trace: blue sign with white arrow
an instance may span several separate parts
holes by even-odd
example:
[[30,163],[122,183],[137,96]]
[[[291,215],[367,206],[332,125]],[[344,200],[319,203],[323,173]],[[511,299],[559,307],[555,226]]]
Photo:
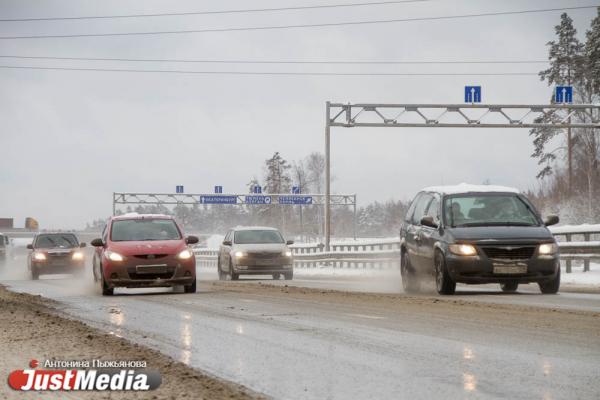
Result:
[[208,195],[204,196],[200,196],[200,203],[205,204],[236,204],[237,202],[237,196],[225,195]]
[[252,190],[253,193],[258,194],[262,193],[262,187],[257,185],[253,187]]
[[223,187],[221,186],[215,186],[214,189],[214,193],[217,194],[223,193]]
[[295,194],[300,194],[300,187],[298,186],[293,186],[292,189],[292,193]]
[[249,196],[245,196],[245,202],[248,204],[271,204],[272,202],[272,198],[271,196],[257,195],[247,195]]
[[555,103],[572,103],[573,101],[573,87],[571,86],[556,86],[555,93]]
[[313,201],[313,197],[311,196],[294,195],[290,195],[288,196],[279,196],[279,204],[292,205],[300,204],[301,205],[311,205]]
[[176,193],[184,193],[184,186],[182,185],[177,185],[176,188]]
[[465,103],[481,103],[481,86],[465,86]]

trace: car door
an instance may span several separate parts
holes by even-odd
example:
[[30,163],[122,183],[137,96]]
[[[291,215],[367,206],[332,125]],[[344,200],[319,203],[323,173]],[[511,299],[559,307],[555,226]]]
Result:
[[406,251],[411,263],[412,267],[419,270],[420,264],[418,250],[418,246],[420,239],[420,220],[431,198],[430,194],[424,193],[420,193],[413,202],[414,209],[411,204],[412,213],[408,216],[406,224],[406,230],[404,234]]
[[[439,229],[421,225],[420,239],[418,243],[418,257],[424,270],[433,271],[433,259],[435,252],[434,244],[439,240]],[[424,214],[426,216],[431,216],[438,225],[439,227],[441,214],[440,207],[440,200],[439,195],[433,193],[432,198]]]

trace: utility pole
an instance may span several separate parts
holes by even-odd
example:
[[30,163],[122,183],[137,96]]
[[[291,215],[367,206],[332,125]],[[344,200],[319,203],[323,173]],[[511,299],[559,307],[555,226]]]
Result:
[[331,190],[330,183],[331,185],[330,174],[330,102],[326,101],[326,115],[325,138],[325,158],[326,162],[325,169],[325,205],[324,209],[325,227],[324,231],[325,241],[325,251],[330,251],[330,232],[331,227],[330,202]]

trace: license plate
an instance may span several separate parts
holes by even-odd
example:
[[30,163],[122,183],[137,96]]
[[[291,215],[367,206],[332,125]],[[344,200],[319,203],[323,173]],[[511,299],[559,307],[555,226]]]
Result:
[[523,274],[527,273],[527,267],[526,265],[520,266],[522,265],[494,265],[493,268],[493,273],[496,274]]
[[136,266],[136,273],[141,274],[147,273],[149,274],[162,273],[166,273],[167,271],[167,265],[140,265]]

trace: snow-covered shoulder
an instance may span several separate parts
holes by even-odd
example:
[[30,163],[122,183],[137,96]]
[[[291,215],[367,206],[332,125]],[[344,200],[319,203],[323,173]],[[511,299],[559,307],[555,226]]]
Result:
[[492,185],[476,185],[464,183],[461,183],[457,185],[437,186],[433,186],[422,189],[425,191],[436,192],[446,194],[473,193],[477,193],[498,192],[520,193],[520,190],[515,188],[502,186]]

